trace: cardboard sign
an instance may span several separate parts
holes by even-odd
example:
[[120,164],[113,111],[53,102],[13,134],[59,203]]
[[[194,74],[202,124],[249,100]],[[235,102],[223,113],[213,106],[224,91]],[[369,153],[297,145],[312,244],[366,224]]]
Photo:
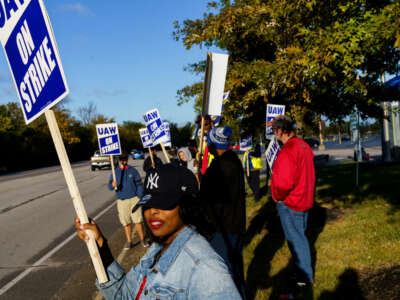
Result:
[[204,89],[203,100],[202,115],[208,115],[219,116],[221,115],[225,81],[227,71],[228,59],[229,55],[223,54],[211,53],[207,59],[207,66]]
[[240,140],[240,150],[244,151],[249,150],[251,150],[253,145],[252,144],[252,136],[250,136],[248,137]]
[[167,122],[163,122],[163,129],[166,134],[168,138],[169,139],[165,141],[164,146],[169,147],[173,146],[172,145],[170,131],[169,123]]
[[139,132],[144,149],[145,148],[151,147],[153,146],[152,141],[148,132],[147,128],[143,128],[139,129]]
[[284,115],[285,113],[285,106],[283,105],[281,105],[267,104],[266,121],[266,138],[268,139],[272,139],[274,135],[272,130],[271,123],[278,115]]
[[106,124],[96,124],[96,130],[98,138],[99,144],[100,153],[103,155],[121,155],[121,150],[120,141],[118,131],[118,123],[110,123]]
[[156,145],[160,143],[164,143],[169,140],[164,130],[162,125],[163,123],[160,116],[158,109],[152,109],[144,114],[143,116],[145,123],[147,129],[153,144],[154,145]]
[[265,153],[267,161],[267,162],[269,165],[271,170],[273,170],[273,166],[278,154],[280,150],[280,146],[276,138],[274,137],[273,137],[270,142]]
[[54,36],[46,10],[42,0],[27,0],[11,1],[7,0],[0,3],[0,40],[4,48],[7,59],[19,97],[24,117],[26,123],[29,123],[40,116],[44,111],[50,108],[66,97],[69,92]]

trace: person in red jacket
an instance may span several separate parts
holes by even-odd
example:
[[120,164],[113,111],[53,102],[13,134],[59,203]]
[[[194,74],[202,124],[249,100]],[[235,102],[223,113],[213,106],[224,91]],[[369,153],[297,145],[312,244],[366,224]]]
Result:
[[277,209],[279,213],[282,227],[291,253],[294,261],[296,272],[296,287],[312,286],[313,276],[309,243],[305,234],[307,224],[308,212],[312,208],[314,199],[315,174],[314,163],[314,156],[312,151],[308,144],[301,139],[295,136],[294,129],[294,123],[288,116],[279,116],[272,122],[272,129],[276,137],[283,145],[274,164],[271,184],[272,196],[277,205]]

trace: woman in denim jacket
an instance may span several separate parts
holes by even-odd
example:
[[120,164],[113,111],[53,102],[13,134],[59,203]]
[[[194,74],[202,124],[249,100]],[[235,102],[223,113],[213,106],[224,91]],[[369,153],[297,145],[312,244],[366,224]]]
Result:
[[100,254],[107,271],[109,281],[103,284],[95,283],[106,299],[134,299],[138,300],[155,299],[242,299],[234,283],[231,275],[224,261],[211,247],[206,239],[212,234],[211,225],[206,220],[204,211],[197,197],[198,189],[196,180],[192,172],[185,168],[167,164],[148,173],[145,180],[145,192],[143,197],[133,209],[142,206],[144,217],[153,237],[153,244],[137,265],[126,274],[119,264],[113,259],[106,240],[94,223],[81,225],[76,217],[76,227],[80,238],[87,241],[88,237],[84,230],[89,229],[94,231],[97,243],[100,249]]

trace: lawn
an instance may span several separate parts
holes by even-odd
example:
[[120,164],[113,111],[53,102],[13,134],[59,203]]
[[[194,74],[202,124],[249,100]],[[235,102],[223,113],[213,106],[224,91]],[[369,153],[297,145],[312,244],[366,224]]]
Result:
[[[315,205],[310,213],[307,234],[309,238],[315,272],[315,282],[310,299],[400,299],[400,165],[360,164],[359,187],[355,186],[356,178],[356,164],[350,163],[341,165],[320,167],[316,170],[317,178]],[[270,197],[264,196],[259,203],[255,203],[250,195],[247,200],[248,227],[245,239],[244,257],[245,273],[248,299],[279,299],[279,295],[289,290],[288,280],[293,272],[291,257],[284,238],[275,206]],[[260,186],[265,186],[265,180]]]

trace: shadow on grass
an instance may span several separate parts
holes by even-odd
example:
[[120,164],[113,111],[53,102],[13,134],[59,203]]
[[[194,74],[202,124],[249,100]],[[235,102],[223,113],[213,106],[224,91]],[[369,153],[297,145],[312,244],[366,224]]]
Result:
[[359,277],[357,271],[351,268],[347,268],[339,277],[339,282],[334,291],[326,291],[322,292],[318,300],[335,300],[340,299],[347,300],[345,299],[352,300],[364,300],[365,298],[362,293],[359,281]]
[[[247,271],[246,284],[247,299],[254,299],[258,289],[265,289],[273,287],[270,299],[279,299],[279,295],[290,291],[290,278],[294,273],[294,267],[292,261],[276,275],[272,277],[269,276],[271,266],[271,262],[276,252],[285,244],[285,238],[281,226],[280,220],[276,208],[276,204],[270,199],[259,211],[257,215],[252,220],[245,235],[245,245],[249,244],[255,235],[259,233],[263,230],[267,230],[267,233],[254,250],[254,257],[249,266]],[[326,209],[314,203],[314,207],[310,211],[307,234],[309,240],[313,266],[313,270],[317,260],[317,254],[314,245],[320,233],[322,232],[326,222]],[[311,298],[304,299],[312,299],[312,290],[311,292]]]
[[328,203],[334,201],[338,201],[347,204],[359,203],[366,200],[372,200],[380,197],[389,203],[393,205],[393,209],[400,209],[400,191],[398,188],[398,180],[400,177],[400,163],[379,163],[359,163],[359,187],[356,186],[356,174],[357,164],[351,163],[349,164],[344,164],[331,166],[319,167],[316,172],[317,178],[317,188],[316,195],[318,200],[323,203]]

